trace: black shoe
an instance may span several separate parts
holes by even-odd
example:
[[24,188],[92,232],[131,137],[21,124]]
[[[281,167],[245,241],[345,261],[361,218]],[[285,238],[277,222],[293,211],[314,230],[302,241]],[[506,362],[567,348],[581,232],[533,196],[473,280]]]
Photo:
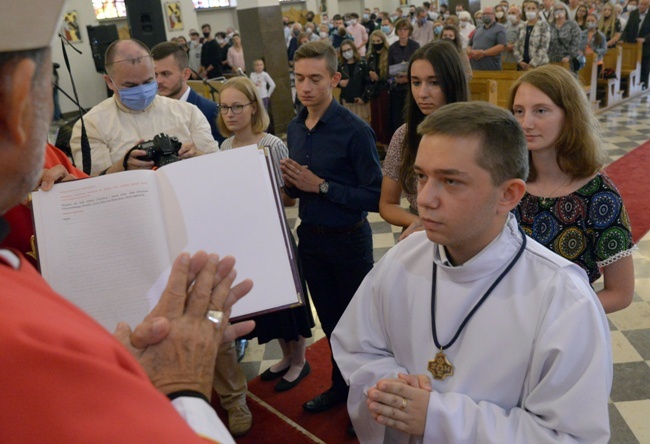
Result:
[[294,387],[305,377],[309,374],[311,370],[309,364],[306,360],[305,363],[298,377],[293,381],[288,381],[283,378],[278,382],[274,388],[276,392],[283,392],[288,390]]
[[353,425],[351,421],[350,420],[347,430],[347,432],[350,437],[356,438],[357,436]]
[[347,401],[347,391],[337,391],[331,388],[330,389],[311,400],[303,404],[303,409],[308,412],[314,413],[318,413],[326,411],[339,404]]
[[240,362],[243,358],[244,357],[247,345],[247,340],[245,339],[235,340],[235,345],[237,356],[237,361]]
[[260,375],[260,380],[267,382],[267,381],[271,381],[280,377],[287,373],[288,369],[289,371],[290,366],[288,366],[288,367],[278,372],[273,372],[270,367],[266,370]]

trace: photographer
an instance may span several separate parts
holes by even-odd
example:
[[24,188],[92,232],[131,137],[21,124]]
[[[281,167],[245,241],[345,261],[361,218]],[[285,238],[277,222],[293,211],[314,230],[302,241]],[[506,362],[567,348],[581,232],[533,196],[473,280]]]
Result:
[[[105,100],[93,108],[84,118],[92,159],[91,175],[95,175],[118,172],[127,169],[148,169],[154,166],[153,161],[145,161],[138,159],[146,153],[141,150],[135,150],[125,160],[125,154],[132,148],[142,142],[152,140],[156,134],[163,133],[177,137],[183,145],[178,154],[181,159],[218,151],[218,144],[213,138],[208,121],[196,106],[180,101],[157,96],[157,84],[155,79],[154,64],[150,51],[141,41],[132,40],[119,40],[111,44],[106,52],[105,63],[107,74],[103,76],[109,88],[114,92],[114,96]],[[82,162],[81,143],[81,124],[79,120],[75,125],[70,143],[74,159],[79,166]]]

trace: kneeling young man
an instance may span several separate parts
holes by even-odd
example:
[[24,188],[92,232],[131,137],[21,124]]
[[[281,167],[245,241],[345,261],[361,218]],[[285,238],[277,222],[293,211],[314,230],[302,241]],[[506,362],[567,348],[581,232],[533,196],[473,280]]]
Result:
[[510,212],[523,196],[529,167],[525,136],[510,113],[482,102],[451,104],[426,118],[418,128],[421,138],[414,168],[418,183],[418,207],[425,231],[414,234],[391,249],[366,277],[335,329],[331,341],[335,358],[349,386],[348,409],[360,442],[437,442],[441,443],[570,442],[607,443],[609,435],[608,400],[613,373],[607,319],[583,271],[524,235]]

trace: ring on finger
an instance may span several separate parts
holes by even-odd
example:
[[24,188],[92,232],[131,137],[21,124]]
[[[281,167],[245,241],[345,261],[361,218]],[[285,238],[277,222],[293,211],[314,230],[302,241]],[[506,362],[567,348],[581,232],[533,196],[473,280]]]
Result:
[[220,329],[223,323],[223,319],[224,315],[223,311],[215,310],[209,310],[207,313],[207,317],[214,325],[215,329]]
[[407,398],[403,398],[402,403],[402,405],[398,408],[403,411],[407,407],[408,401],[408,399]]

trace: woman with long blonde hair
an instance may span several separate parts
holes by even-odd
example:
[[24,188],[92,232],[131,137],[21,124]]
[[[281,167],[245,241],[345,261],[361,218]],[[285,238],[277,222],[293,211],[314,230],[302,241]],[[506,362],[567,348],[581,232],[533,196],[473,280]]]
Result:
[[616,16],[616,13],[613,2],[609,2],[603,6],[602,13],[598,23],[598,30],[607,36],[607,47],[610,48],[614,47],[621,37],[622,31],[622,27],[620,21]]

